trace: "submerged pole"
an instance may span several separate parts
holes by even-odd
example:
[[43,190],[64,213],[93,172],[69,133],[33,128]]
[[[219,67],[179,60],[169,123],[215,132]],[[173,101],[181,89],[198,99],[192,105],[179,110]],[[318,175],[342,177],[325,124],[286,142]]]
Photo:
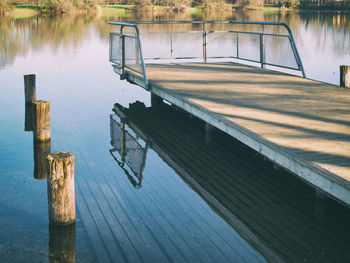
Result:
[[34,143],[39,142],[51,141],[50,126],[50,102],[48,101],[38,100],[40,101],[35,101],[33,104],[33,119],[34,117],[33,126],[33,135]]
[[48,203],[49,218],[50,224],[55,225],[67,225],[75,223],[76,219],[75,202],[74,175],[74,155],[70,153],[60,152],[55,152],[49,154],[47,158],[47,181]]
[[348,88],[350,88],[350,66],[342,65],[340,67],[340,86]]

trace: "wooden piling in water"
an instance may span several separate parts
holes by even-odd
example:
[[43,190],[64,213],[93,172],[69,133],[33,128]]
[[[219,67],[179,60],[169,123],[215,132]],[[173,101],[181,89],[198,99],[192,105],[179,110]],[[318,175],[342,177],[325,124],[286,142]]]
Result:
[[33,74],[29,74],[31,75],[24,75],[24,79],[25,95],[25,102],[26,104],[30,104],[34,102],[36,99],[36,76]]
[[24,81],[25,101],[25,131],[33,131],[33,103],[36,99],[36,76],[32,74],[30,75],[24,75]]
[[49,220],[51,225],[66,225],[70,224],[75,223],[76,219],[75,204],[74,175],[74,155],[70,153],[59,152],[55,152],[49,154],[47,158],[47,180],[48,202]]
[[340,67],[340,86],[348,88],[350,88],[350,66],[342,65]]
[[33,136],[34,142],[42,142],[49,141],[51,140],[50,127],[50,102],[41,100],[33,102]]

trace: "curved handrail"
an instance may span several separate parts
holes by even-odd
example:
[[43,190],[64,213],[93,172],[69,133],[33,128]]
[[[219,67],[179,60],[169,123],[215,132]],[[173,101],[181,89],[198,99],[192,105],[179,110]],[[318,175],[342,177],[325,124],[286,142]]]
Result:
[[[146,90],[148,90],[149,89],[148,80],[145,67],[144,60],[142,53],[141,40],[140,42],[139,31],[138,27],[136,24],[123,22],[108,22],[108,24],[121,26],[120,30],[120,34],[123,35],[123,29],[125,26],[128,27],[133,27],[135,30],[136,34],[136,38],[138,42],[138,49],[141,61],[142,71],[142,72],[144,79],[144,85]],[[122,70],[124,73],[125,62],[122,62]],[[123,46],[124,51],[122,52],[125,53],[125,50]],[[123,54],[123,59],[125,58]]]
[[[142,51],[139,30],[137,25],[140,24],[203,24],[203,55],[206,60],[206,41],[207,31],[205,31],[205,24],[238,24],[259,25],[278,26],[282,26],[287,30],[288,34],[286,37],[288,36],[291,46],[298,68],[301,72],[303,77],[306,77],[303,65],[298,51],[296,46],[292,32],[289,26],[282,22],[269,22],[247,21],[232,21],[228,20],[224,21],[219,20],[203,21],[190,21],[186,20],[184,21],[142,21],[116,22],[112,21],[108,24],[114,25],[118,25],[122,28],[120,28],[121,36],[123,33],[123,27],[133,27],[136,32],[136,37],[138,42],[139,48],[139,53],[141,61],[142,67],[142,72],[144,79],[145,90],[146,88],[148,91],[148,81],[145,68],[144,59],[142,55]],[[266,64],[263,58],[261,59],[262,68],[265,63]],[[259,33],[261,35],[267,35],[269,34]],[[259,42],[262,43],[262,37]],[[260,51],[262,56],[263,51]]]

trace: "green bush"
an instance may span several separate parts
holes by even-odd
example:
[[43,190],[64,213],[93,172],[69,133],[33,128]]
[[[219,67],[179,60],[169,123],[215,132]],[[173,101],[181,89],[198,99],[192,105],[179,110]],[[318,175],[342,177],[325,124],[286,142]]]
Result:
[[51,12],[60,13],[67,13],[73,10],[73,5],[70,0],[49,0],[48,5],[48,7]]
[[51,12],[60,13],[66,13],[71,12],[76,8],[83,10],[89,10],[93,9],[97,7],[97,0],[49,0],[48,8],[49,8]]

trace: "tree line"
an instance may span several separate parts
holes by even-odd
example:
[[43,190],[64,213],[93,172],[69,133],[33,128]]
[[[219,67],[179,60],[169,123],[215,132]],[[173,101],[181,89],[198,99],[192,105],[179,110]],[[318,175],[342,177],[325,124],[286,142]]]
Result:
[[94,10],[98,5],[102,6],[108,6],[110,7],[127,5],[132,8],[153,7],[167,7],[174,10],[180,10],[188,7],[211,8],[238,8],[248,6],[263,6],[268,1],[273,1],[269,5],[279,6],[286,5],[290,6],[292,2],[298,1],[300,0],[0,0],[0,10],[2,5],[7,7],[14,6],[25,6],[34,8],[45,9],[51,11],[64,12],[76,8],[82,10]]
[[256,7],[268,6],[270,7],[295,8],[299,7],[304,8],[331,9],[344,9],[350,7],[350,0],[0,0],[0,16],[11,10],[11,7],[16,6],[25,6],[39,9],[43,12],[60,13],[70,12],[73,10],[90,11],[97,11],[99,6],[117,7],[138,9],[147,7],[151,8],[158,7],[164,7],[176,11],[182,10],[188,7],[211,8],[222,8],[231,9],[235,8]]

